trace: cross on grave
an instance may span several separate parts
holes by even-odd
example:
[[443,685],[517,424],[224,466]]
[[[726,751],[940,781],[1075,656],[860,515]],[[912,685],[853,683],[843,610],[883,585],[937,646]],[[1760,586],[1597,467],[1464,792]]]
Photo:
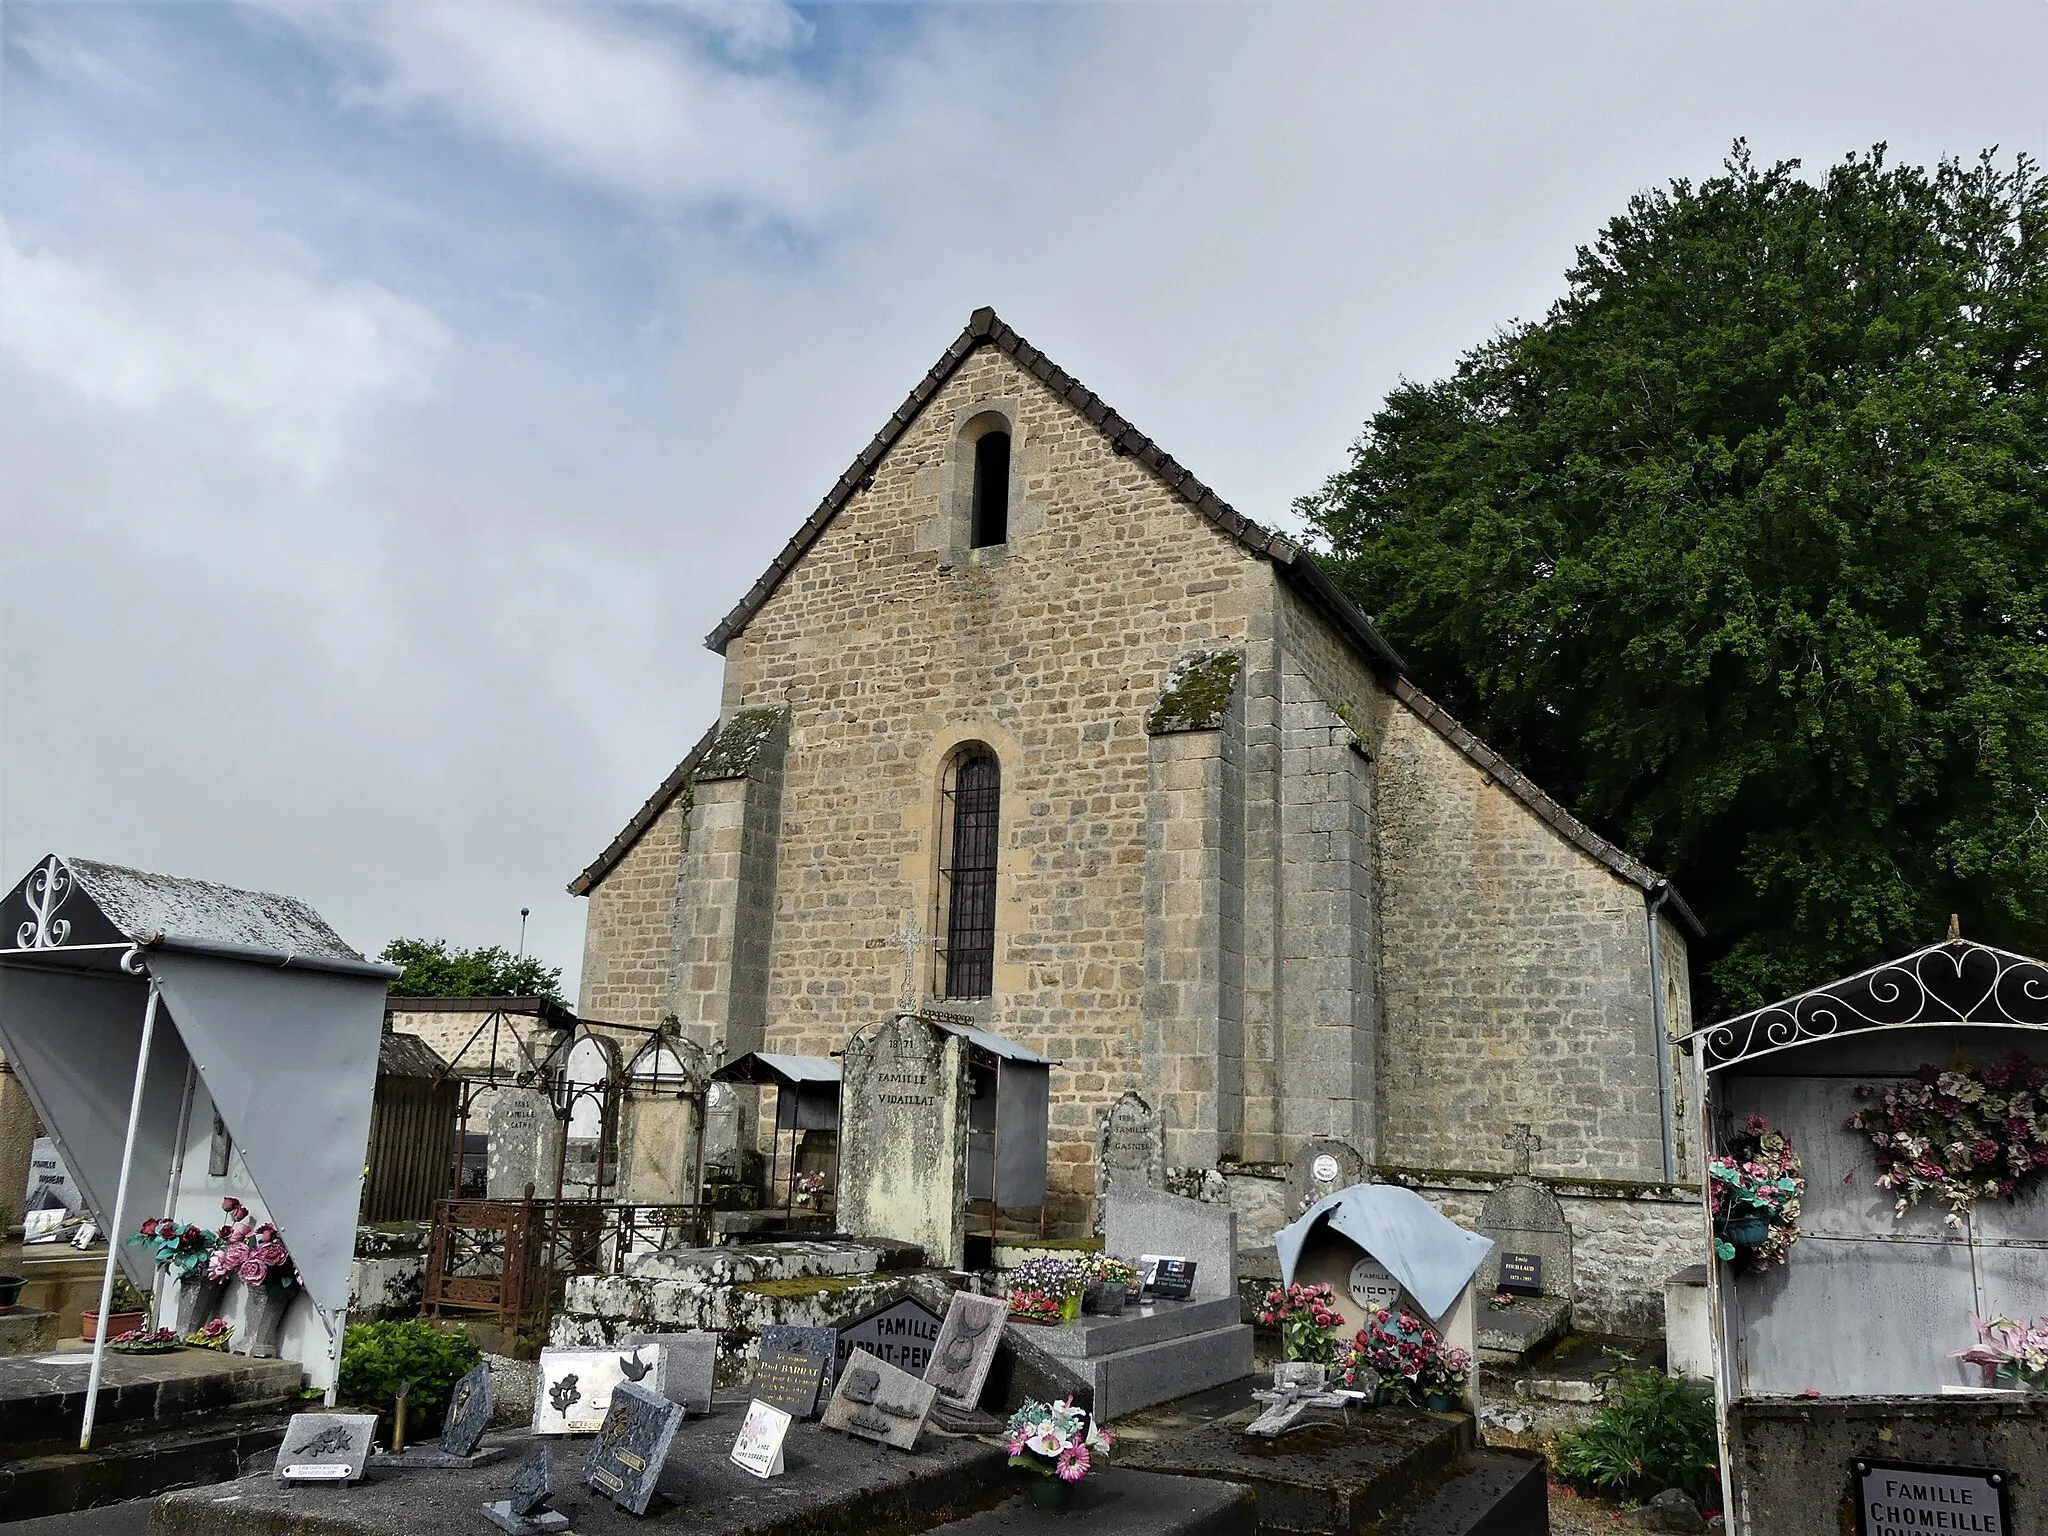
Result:
[[904,953],[904,976],[899,995],[899,1012],[910,1013],[917,1011],[921,991],[917,979],[917,966],[925,945],[933,940],[933,936],[926,933],[906,914],[898,933],[896,943]]
[[1531,1174],[1533,1153],[1541,1149],[1542,1139],[1533,1133],[1532,1125],[1522,1123],[1514,1126],[1512,1131],[1503,1139],[1502,1145],[1513,1153],[1514,1161],[1513,1173],[1524,1178]]

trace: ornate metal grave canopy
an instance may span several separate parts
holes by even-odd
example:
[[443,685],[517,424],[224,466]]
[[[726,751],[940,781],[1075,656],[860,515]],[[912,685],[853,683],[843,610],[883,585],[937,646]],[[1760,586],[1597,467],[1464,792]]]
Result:
[[2048,1030],[2048,963],[1956,938],[1748,1013],[1699,1028],[1679,1042],[1690,1054],[1697,1044],[1705,1070],[1712,1071],[1789,1048],[1870,1031],[1975,1025]]

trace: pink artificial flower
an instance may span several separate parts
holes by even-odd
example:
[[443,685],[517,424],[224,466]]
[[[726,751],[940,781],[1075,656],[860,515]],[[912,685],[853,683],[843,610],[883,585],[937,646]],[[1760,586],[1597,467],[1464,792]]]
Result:
[[253,1251],[253,1257],[270,1267],[277,1267],[287,1263],[289,1256],[287,1250],[282,1242],[274,1239]]
[[1056,1462],[1057,1475],[1062,1481],[1077,1482],[1086,1477],[1090,1464],[1090,1456],[1085,1444],[1077,1444],[1062,1452]]
[[251,1285],[262,1283],[268,1274],[268,1266],[259,1258],[251,1256],[241,1263],[237,1272],[242,1280]]

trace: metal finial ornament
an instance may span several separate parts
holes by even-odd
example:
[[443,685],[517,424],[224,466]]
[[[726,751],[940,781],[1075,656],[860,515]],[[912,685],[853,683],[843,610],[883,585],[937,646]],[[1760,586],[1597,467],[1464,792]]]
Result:
[[23,895],[35,918],[20,925],[16,935],[17,948],[42,949],[59,947],[66,943],[71,933],[71,923],[54,915],[75,889],[74,875],[55,854],[29,876]]

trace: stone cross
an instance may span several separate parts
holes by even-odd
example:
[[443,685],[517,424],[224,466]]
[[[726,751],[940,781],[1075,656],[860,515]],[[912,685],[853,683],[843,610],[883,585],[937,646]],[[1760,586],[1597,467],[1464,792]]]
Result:
[[1503,1139],[1502,1145],[1512,1151],[1514,1158],[1514,1175],[1526,1177],[1531,1174],[1533,1153],[1541,1148],[1542,1142],[1540,1137],[1534,1134],[1531,1124],[1516,1124],[1511,1133]]
[[897,936],[897,943],[904,953],[904,976],[899,998],[899,1012],[911,1013],[917,1010],[921,989],[917,977],[917,965],[926,944],[933,938],[919,928],[910,916],[906,915]]

